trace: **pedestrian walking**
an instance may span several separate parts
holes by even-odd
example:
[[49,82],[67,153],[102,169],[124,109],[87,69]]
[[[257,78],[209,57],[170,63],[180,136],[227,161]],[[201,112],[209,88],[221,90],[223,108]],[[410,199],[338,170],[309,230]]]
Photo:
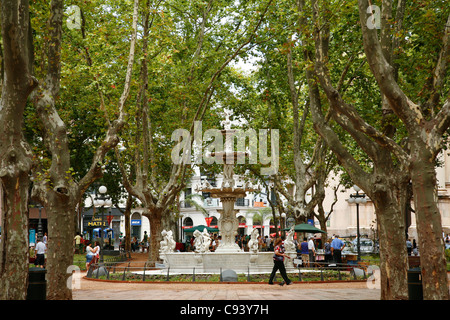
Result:
[[285,250],[283,244],[282,245],[283,240],[281,238],[277,238],[274,244],[274,254],[273,256],[274,264],[272,272],[270,276],[269,283],[271,286],[273,283],[273,281],[277,271],[279,270],[282,277],[284,281],[283,281],[278,285],[282,286],[285,284],[289,285],[293,282],[288,278],[284,264],[284,259],[286,256],[289,260],[291,258],[285,254]]

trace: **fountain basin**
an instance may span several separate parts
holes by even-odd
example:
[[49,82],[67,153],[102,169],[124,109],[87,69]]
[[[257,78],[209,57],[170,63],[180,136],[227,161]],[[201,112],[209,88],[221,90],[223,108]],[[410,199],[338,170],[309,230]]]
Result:
[[[273,267],[273,252],[260,252],[256,253],[246,252],[208,252],[204,253],[186,252],[176,252],[172,253],[165,253],[160,256],[163,258],[165,267],[177,272],[192,272],[193,268],[195,268],[195,272],[209,272],[213,273],[222,270],[230,269],[239,272],[248,272],[249,270],[252,272],[270,272]],[[293,259],[285,259],[286,270],[294,269]]]

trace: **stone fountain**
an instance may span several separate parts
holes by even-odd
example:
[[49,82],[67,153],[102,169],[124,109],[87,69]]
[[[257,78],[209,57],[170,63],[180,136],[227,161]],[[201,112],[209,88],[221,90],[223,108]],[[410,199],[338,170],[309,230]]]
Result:
[[247,182],[244,187],[236,187],[234,177],[234,163],[241,157],[247,156],[246,152],[232,151],[233,137],[235,130],[231,129],[231,122],[229,118],[230,114],[226,112],[226,119],[222,123],[224,128],[221,132],[225,139],[225,150],[221,152],[212,152],[211,156],[223,161],[223,181],[221,187],[212,187],[206,182],[201,186],[200,190],[206,193],[210,193],[212,198],[220,198],[223,209],[217,211],[221,214],[218,223],[219,231],[222,238],[216,251],[218,253],[222,252],[233,253],[242,251],[235,242],[235,238],[239,224],[236,215],[239,211],[234,208],[235,203],[237,198],[241,198],[245,197],[246,193],[256,191],[248,186]]
[[[213,252],[209,252],[209,246],[204,245],[204,241],[208,241],[206,231],[194,234],[196,246],[195,252],[173,252],[173,249],[166,246],[160,252],[165,265],[173,270],[186,270],[186,272],[192,272],[192,268],[204,272],[216,272],[220,269],[232,269],[236,271],[246,272],[250,269],[255,272],[269,271],[273,268],[272,252],[258,252],[258,245],[251,246],[249,252],[245,252],[236,244],[235,239],[239,225],[236,215],[239,211],[234,206],[237,198],[241,198],[245,197],[246,193],[255,191],[255,189],[246,183],[241,187],[237,187],[234,178],[234,164],[242,157],[249,156],[246,152],[232,150],[233,141],[235,132],[231,127],[230,114],[226,113],[226,117],[222,124],[224,128],[221,132],[225,139],[225,146],[224,151],[216,152],[212,152],[210,156],[223,160],[223,181],[221,187],[213,187],[205,180],[197,191],[202,191],[206,193],[210,193],[211,197],[220,199],[222,204],[222,210],[218,210],[220,217],[218,222],[219,232],[221,240],[217,249]],[[258,232],[255,228],[252,233],[250,242],[255,242]],[[293,269],[292,262],[286,265],[287,269]],[[166,238],[165,242],[171,242],[172,240]]]

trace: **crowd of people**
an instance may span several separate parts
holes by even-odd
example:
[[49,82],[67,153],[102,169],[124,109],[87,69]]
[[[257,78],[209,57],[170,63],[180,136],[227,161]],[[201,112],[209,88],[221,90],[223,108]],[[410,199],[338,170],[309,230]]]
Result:
[[[337,235],[333,235],[332,238],[326,240],[323,246],[324,259],[322,261],[326,263],[342,263],[342,252],[347,244]],[[282,261],[288,256],[284,255],[283,237],[275,238],[271,236],[264,236],[258,235],[258,251],[263,252],[274,252],[274,261]],[[317,244],[314,237],[305,238],[300,242],[294,239],[295,246],[297,249],[297,258],[301,259],[304,266],[310,266],[312,262],[316,262],[317,250]],[[75,244],[75,251],[79,253],[86,252],[86,265],[87,269],[92,263],[97,263],[99,257],[100,247],[98,242],[95,242],[94,247],[87,241],[82,240],[84,239],[78,233],[74,240]],[[132,238],[131,245],[132,252],[148,252],[149,248],[149,238],[147,232],[144,230],[144,236],[141,242],[135,237]],[[244,251],[250,251],[248,246],[251,235],[239,235],[235,237],[236,244]],[[177,243],[176,250],[181,252],[194,250],[194,237],[187,237],[186,243]],[[408,238],[406,244],[408,255],[418,255],[418,248],[415,238],[412,242]],[[211,235],[210,251],[214,252],[220,244],[221,238],[216,232]],[[36,259],[37,263],[41,263],[44,250],[42,245],[38,244],[35,249],[36,258],[39,254],[39,259]],[[283,273],[280,263],[276,262],[274,266],[274,272],[279,271]],[[446,247],[450,245],[450,234],[445,237]],[[284,283],[290,284],[285,278]]]

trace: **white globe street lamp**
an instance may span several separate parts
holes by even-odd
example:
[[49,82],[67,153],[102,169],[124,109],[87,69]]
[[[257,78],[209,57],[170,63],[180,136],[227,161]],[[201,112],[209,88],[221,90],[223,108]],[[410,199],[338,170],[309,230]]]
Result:
[[108,189],[104,186],[100,186],[99,188],[99,192],[102,194],[106,194],[107,190]]
[[94,200],[94,206],[99,208],[101,212],[101,217],[100,238],[100,258],[99,265],[103,264],[104,239],[104,229],[103,231],[104,223],[104,207],[110,207],[112,206],[112,202],[109,196],[106,195],[107,189],[107,188],[103,185],[99,187],[98,191],[100,195],[96,196]]

